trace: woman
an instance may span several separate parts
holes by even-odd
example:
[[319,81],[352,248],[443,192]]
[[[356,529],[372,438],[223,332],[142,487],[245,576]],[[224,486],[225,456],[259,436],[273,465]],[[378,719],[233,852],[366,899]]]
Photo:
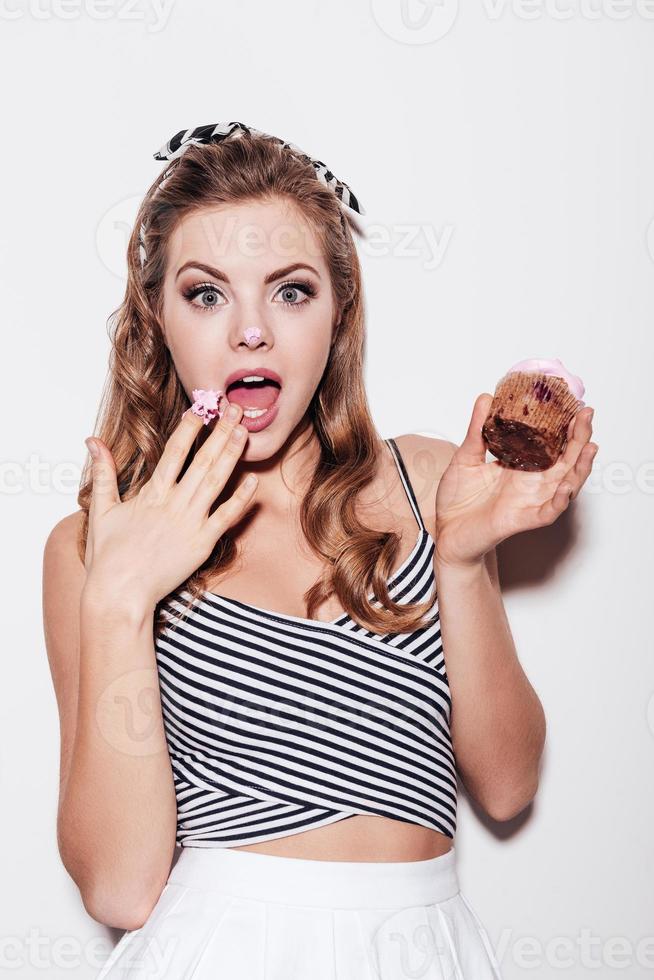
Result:
[[[486,461],[481,429],[492,396],[478,396],[463,445],[411,434],[382,441],[371,420],[363,384],[364,314],[359,264],[352,236],[358,202],[344,183],[296,148],[236,122],[179,133],[155,156],[172,162],[143,200],[128,249],[128,288],[114,328],[110,380],[77,512],[58,523],[47,541],[44,565],[46,636],[61,718],[60,854],[93,918],[126,931],[98,976],[308,980],[424,977],[484,980],[501,975],[488,934],[458,886],[454,849],[457,774],[488,813],[502,821],[521,811],[535,795],[546,727],[542,707],[518,662],[499,591],[495,544],[514,533],[554,522],[589,475],[594,452],[588,408],[573,419],[564,455],[545,473],[520,473]],[[223,392],[217,420],[198,412],[214,391]]]

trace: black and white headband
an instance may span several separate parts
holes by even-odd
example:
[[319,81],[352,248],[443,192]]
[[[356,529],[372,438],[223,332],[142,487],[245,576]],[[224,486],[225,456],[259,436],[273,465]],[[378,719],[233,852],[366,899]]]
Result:
[[[362,215],[366,213],[347,184],[336,177],[323,162],[312,158],[294,144],[282,140],[239,122],[227,122],[200,126],[192,129],[179,131],[153,155],[156,160],[174,160],[183,154],[190,145],[217,143],[229,138],[238,138],[245,133],[268,138],[289,149],[312,164],[315,169],[317,177],[336,194],[342,204]],[[145,233],[145,225],[140,225],[139,246],[141,266],[145,265],[146,255],[144,243]],[[158,187],[164,183],[170,173],[169,169],[163,175]]]

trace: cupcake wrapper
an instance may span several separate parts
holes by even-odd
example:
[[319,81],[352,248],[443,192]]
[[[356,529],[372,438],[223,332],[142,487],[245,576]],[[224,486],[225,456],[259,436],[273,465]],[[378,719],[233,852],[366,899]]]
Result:
[[564,379],[539,372],[515,371],[506,375],[498,382],[487,418],[482,426],[482,433],[490,452],[510,468],[529,470],[545,470],[556,462],[566,443],[568,424],[582,404],[570,390]]

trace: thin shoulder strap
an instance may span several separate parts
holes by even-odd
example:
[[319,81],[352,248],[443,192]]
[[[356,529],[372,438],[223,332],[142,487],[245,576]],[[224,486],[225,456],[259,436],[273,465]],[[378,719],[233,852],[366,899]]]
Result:
[[392,437],[384,440],[389,446],[393,455],[403,484],[408,498],[419,526],[422,530],[426,530],[425,525],[420,512],[415,494],[412,486],[402,457],[395,441]]

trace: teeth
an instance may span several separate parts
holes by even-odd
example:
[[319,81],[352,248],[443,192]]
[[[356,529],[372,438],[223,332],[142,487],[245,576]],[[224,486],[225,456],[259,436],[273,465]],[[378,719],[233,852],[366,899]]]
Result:
[[243,413],[246,417],[251,418],[256,418],[266,413],[267,409],[244,409]]
[[246,376],[240,379],[242,381],[251,382],[262,381],[265,379],[261,376]]

